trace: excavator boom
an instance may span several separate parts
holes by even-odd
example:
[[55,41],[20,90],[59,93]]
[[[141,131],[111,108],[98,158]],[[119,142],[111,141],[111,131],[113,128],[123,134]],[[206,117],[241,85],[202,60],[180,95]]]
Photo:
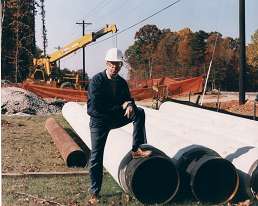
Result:
[[117,30],[116,25],[112,25],[114,24],[110,25],[107,25],[103,28],[96,32],[90,33],[85,35],[69,44],[65,46],[59,50],[49,55],[50,59],[49,58],[50,63],[57,61],[62,58],[87,45],[91,43],[102,36],[110,32],[114,32],[113,33],[117,32]]
[[36,58],[33,59],[33,64],[35,69],[32,75],[31,76],[32,79],[35,79],[35,74],[36,72],[40,72],[43,80],[44,78],[46,81],[45,72],[47,77],[52,73],[52,64],[68,55],[85,46],[95,41],[102,36],[110,32],[114,33],[118,31],[115,24],[110,24],[112,25],[107,25],[98,31],[96,32],[89,33],[72,42],[71,43],[56,51],[46,57]]

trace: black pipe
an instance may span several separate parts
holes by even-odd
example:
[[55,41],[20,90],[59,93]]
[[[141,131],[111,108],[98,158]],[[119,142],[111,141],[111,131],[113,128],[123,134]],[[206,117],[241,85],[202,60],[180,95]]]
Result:
[[201,202],[206,202],[213,203],[217,204],[226,202],[232,199],[236,193],[239,184],[239,180],[237,172],[235,168],[231,162],[220,157],[218,153],[208,148],[198,145],[194,145],[183,149],[178,152],[175,157],[178,161],[177,163],[180,174],[180,187],[178,195],[178,199],[193,197],[194,198]]
[[164,153],[156,148],[149,145],[143,145],[140,147],[144,150],[151,150],[152,152],[151,156],[147,158],[132,159],[131,152],[126,155],[121,162],[119,168],[119,173],[118,175],[120,184],[124,191],[132,195],[143,204],[156,204],[165,203],[173,199],[177,192],[179,185],[179,175],[176,167],[174,162]]
[[258,159],[256,162],[255,168],[254,166],[253,171],[251,171],[251,181],[250,179],[251,184],[249,185],[251,185],[251,189],[254,195],[257,199],[258,201]]
[[248,173],[244,172],[240,170],[237,170],[239,178],[239,187],[237,192],[235,196],[232,201],[234,203],[240,202],[244,201],[248,199],[258,198],[258,160],[256,160],[251,167]]
[[237,170],[239,178],[239,186],[235,196],[234,197],[231,202],[234,203],[236,203],[244,201],[253,197],[253,193],[252,192],[250,182],[251,184],[251,179],[250,175],[240,170]]

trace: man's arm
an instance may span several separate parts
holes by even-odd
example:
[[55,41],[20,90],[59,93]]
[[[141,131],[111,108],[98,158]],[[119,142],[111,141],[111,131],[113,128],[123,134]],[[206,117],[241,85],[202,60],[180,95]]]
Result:
[[126,118],[131,118],[134,114],[137,108],[133,98],[131,96],[129,88],[127,83],[125,80],[124,90],[125,88],[125,100],[123,104],[122,103],[122,107],[124,111],[124,116],[128,117]]
[[102,114],[101,99],[103,98],[101,94],[101,83],[96,77],[92,77],[94,78],[90,81],[88,88],[88,96],[89,98],[87,104],[87,112],[90,116],[97,117],[102,117],[106,116]]
[[113,112],[122,112],[122,108],[121,105],[114,105],[110,107],[108,107],[104,106],[106,100],[103,93],[102,83],[101,79],[97,78],[93,78],[90,83],[89,85],[88,92],[89,99],[88,102],[88,111],[87,111],[90,116],[97,117],[106,117]]

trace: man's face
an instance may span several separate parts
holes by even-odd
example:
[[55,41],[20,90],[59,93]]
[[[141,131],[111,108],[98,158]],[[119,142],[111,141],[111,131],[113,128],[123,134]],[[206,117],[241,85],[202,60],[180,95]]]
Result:
[[116,76],[119,72],[123,64],[122,62],[115,62],[109,61],[106,63],[107,67],[107,71],[110,77],[112,78]]

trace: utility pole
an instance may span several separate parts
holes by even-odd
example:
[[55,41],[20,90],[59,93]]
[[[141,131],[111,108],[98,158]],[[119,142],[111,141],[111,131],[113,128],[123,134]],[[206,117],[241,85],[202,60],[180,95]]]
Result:
[[[82,78],[83,82],[83,87],[85,87],[85,78],[86,74],[85,69],[85,47],[83,47],[83,75],[82,73],[83,79]],[[85,25],[91,25],[92,23],[85,22],[84,20],[81,22],[77,22],[75,23],[83,26],[82,29],[82,34],[84,37],[85,33]]]
[[240,62],[239,81],[239,104],[244,104],[245,102],[245,84],[246,66],[246,56],[245,37],[245,0],[239,0],[239,29],[240,47]]

